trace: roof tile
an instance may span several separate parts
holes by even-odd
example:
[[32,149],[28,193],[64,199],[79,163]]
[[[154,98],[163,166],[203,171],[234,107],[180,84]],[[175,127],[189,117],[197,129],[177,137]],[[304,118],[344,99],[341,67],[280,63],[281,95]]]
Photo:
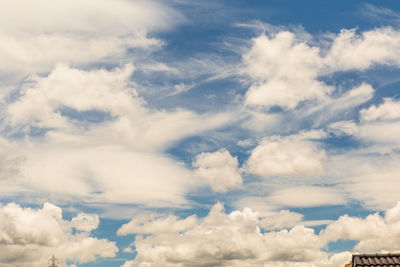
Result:
[[353,255],[352,259],[352,263],[351,267],[400,267],[400,254],[361,254],[359,255]]

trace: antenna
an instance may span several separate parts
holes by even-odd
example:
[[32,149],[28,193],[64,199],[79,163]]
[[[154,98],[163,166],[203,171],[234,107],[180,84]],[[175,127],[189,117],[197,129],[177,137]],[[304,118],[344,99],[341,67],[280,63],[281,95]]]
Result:
[[59,260],[56,258],[54,254],[53,255],[48,261],[48,266],[51,267],[58,267]]

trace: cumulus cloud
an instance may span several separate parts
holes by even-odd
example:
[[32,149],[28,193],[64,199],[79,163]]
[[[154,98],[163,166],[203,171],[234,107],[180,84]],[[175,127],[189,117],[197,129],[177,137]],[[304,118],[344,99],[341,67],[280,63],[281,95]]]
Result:
[[272,204],[267,202],[265,197],[248,196],[250,197],[245,197],[241,198],[236,201],[235,205],[237,209],[251,208],[251,209],[256,211],[260,218],[267,218],[269,226],[262,227],[265,229],[270,229],[270,227],[275,228],[283,228],[295,225],[302,220],[303,216],[301,214],[287,210],[282,210],[276,211],[277,207]]
[[[118,249],[114,243],[106,239],[99,239],[92,236],[90,232],[98,227],[98,219],[97,215],[81,214],[69,221],[62,218],[62,209],[50,203],[45,203],[41,209],[23,208],[14,203],[10,203],[4,206],[0,206],[0,265],[5,267],[12,266],[42,266],[47,263],[47,259],[51,256],[53,252],[63,261],[67,260],[81,263],[93,261],[100,257],[114,257]],[[80,230],[74,234],[73,229]]]
[[326,57],[327,64],[334,70],[339,70],[343,71],[355,69],[358,70],[364,70],[376,64],[394,65],[399,67],[400,61],[400,47],[399,43],[400,39],[400,33],[399,31],[389,27],[385,27],[359,33],[355,29],[343,30],[335,37],[329,52]]
[[34,3],[30,1],[20,0],[18,1],[2,1],[0,5],[0,56],[3,60],[0,71],[5,72],[20,72],[25,73],[46,71],[52,68],[55,64],[60,62],[72,64],[86,64],[100,60],[121,59],[126,53],[127,48],[141,47],[145,49],[162,45],[161,41],[147,36],[149,32],[168,28],[184,19],[178,12],[156,1],[136,1],[118,0],[111,3],[105,0],[95,1],[69,1],[59,0],[53,1],[41,0]]
[[[301,220],[302,215],[284,211],[278,213],[284,217],[299,217],[297,222],[287,229],[276,231],[265,231],[274,222],[273,218],[265,217],[265,221],[260,220],[258,213],[246,207],[241,211],[236,210],[227,215],[219,202],[211,208],[208,215],[200,219],[190,216],[186,218],[178,218],[172,215],[167,216],[155,215],[139,217],[124,225],[119,230],[119,234],[137,234],[134,244],[137,254],[136,259],[123,263],[125,267],[155,265],[186,266],[272,266],[315,267],[319,266],[342,267],[351,260],[351,251],[344,251],[328,255],[324,250],[329,243],[339,240],[352,240],[357,241],[354,252],[375,252],[384,250],[393,251],[400,249],[399,237],[400,233],[400,204],[388,209],[383,217],[377,213],[371,214],[364,218],[345,215],[334,221],[330,221],[326,227],[317,234],[310,228],[303,226],[308,223]],[[169,228],[171,221],[178,226],[174,228]]]
[[243,56],[243,62],[245,66],[245,72],[251,77],[251,85],[246,94],[245,101],[247,105],[259,106],[268,108],[276,106],[291,110],[295,109],[299,104],[307,101],[324,102],[332,97],[331,93],[335,91],[334,87],[323,82],[320,78],[339,71],[360,70],[365,70],[375,65],[388,65],[398,67],[400,63],[400,31],[388,27],[380,28],[358,34],[355,29],[343,30],[338,35],[332,35],[332,40],[324,40],[332,45],[327,48],[325,42],[317,42],[294,33],[282,30],[275,33],[263,34],[253,39],[251,48]]
[[[244,197],[235,202],[235,207],[238,209],[242,209],[246,207],[256,210],[259,217],[259,223],[260,227],[266,230],[274,230],[278,229],[291,228],[297,225],[311,226],[324,225],[328,224],[332,221],[328,220],[314,220],[304,221],[303,218],[304,218],[303,214],[284,209],[279,209],[283,206],[283,203],[278,203],[273,201],[268,197]],[[299,200],[299,204],[292,204],[287,206],[298,207],[303,207],[304,203],[304,197],[302,201],[301,197]],[[317,200],[312,204],[316,205],[320,205],[322,202],[317,203]],[[299,188],[298,192],[303,193],[301,188]],[[310,190],[311,191],[316,189],[311,187]],[[296,191],[296,189],[292,189],[292,191]],[[315,195],[310,197],[316,197]],[[321,187],[321,192],[323,189]],[[297,196],[292,198],[299,197]],[[307,201],[311,202],[310,200]]]
[[77,216],[71,219],[71,222],[75,229],[82,231],[89,232],[96,229],[99,225],[100,220],[99,219],[98,215],[94,214],[90,214],[80,213]]
[[[180,231],[158,232],[147,236],[137,236],[134,244],[137,254],[136,260],[125,263],[126,266],[164,265],[177,266],[257,266],[264,262],[301,261],[309,261],[325,259],[326,255],[320,251],[321,243],[312,229],[301,226],[297,226],[290,230],[284,230],[276,232],[261,233],[257,213],[247,208],[242,211],[235,211],[227,215],[221,204],[216,204],[205,218],[193,225]],[[167,221],[156,220],[157,224],[164,222],[164,228],[168,227]],[[143,226],[137,230],[133,229],[131,233],[140,234]],[[151,227],[155,222],[147,222]],[[180,219],[182,224],[186,219]],[[119,230],[124,229],[125,225]]]
[[383,120],[390,120],[399,119],[400,117],[400,101],[397,101],[391,98],[384,98],[384,102],[378,106],[377,105],[373,105],[366,109],[362,109],[360,112],[360,116],[362,120],[366,121]]
[[277,34],[271,38],[265,35],[261,35],[253,40],[253,45],[250,51],[244,55],[243,60],[247,67],[246,70],[253,80],[253,84],[249,89],[246,95],[246,103],[250,105],[279,106],[292,109],[296,107],[299,102],[322,97],[333,89],[317,80],[319,70],[322,66],[322,61],[319,55],[319,49],[298,41],[293,33],[284,31]]
[[356,250],[366,252],[375,252],[381,250],[385,250],[392,251],[400,249],[400,244],[399,240],[400,232],[400,203],[385,212],[385,216],[382,216],[377,213],[369,215],[365,218],[352,217],[345,215],[341,217],[335,222],[327,226],[327,228],[321,231],[320,235],[322,239],[332,241],[340,239],[353,240],[359,241],[355,247]]
[[322,173],[323,169],[323,165],[322,161],[325,157],[325,153],[324,150],[320,149],[313,143],[300,135],[294,135],[285,137],[279,136],[275,136],[264,138],[252,152],[247,162],[248,170],[249,172],[264,178],[280,175],[316,175]]
[[238,187],[242,184],[242,178],[240,172],[238,168],[238,162],[237,158],[232,156],[227,149],[222,149],[212,153],[202,153],[197,155],[192,165],[197,168],[196,171],[196,175],[208,182],[212,189],[217,192],[225,192],[230,189]]

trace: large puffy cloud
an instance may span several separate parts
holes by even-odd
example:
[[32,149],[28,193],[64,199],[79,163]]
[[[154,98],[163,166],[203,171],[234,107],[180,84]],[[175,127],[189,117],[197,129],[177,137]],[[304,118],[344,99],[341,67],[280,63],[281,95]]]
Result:
[[[315,197],[320,197],[324,193],[332,194],[329,189],[310,187],[304,188],[291,188],[287,191],[288,195],[285,197],[292,198],[289,205],[288,200],[284,200],[280,203],[275,201],[269,197],[245,197],[238,200],[235,205],[238,209],[242,209],[246,207],[256,210],[260,220],[259,223],[261,228],[268,230],[291,228],[297,225],[311,226],[326,225],[330,223],[330,220],[313,220],[305,221],[303,220],[304,216],[299,213],[284,209],[279,209],[283,206],[302,207],[310,206],[333,205],[341,203],[342,199],[338,194],[334,195],[339,199],[334,199],[330,195],[327,198],[331,197],[329,200],[334,202],[330,203],[324,202],[324,198],[320,200]],[[319,196],[316,196],[312,191],[316,191],[320,190]],[[303,190],[307,190],[306,197]],[[294,196],[290,196],[289,194],[294,192]],[[308,199],[309,191],[312,193]],[[298,203],[295,203],[295,199],[297,199]],[[283,192],[278,190],[279,194]]]
[[276,207],[272,203],[268,203],[265,197],[245,197],[238,200],[234,205],[239,209],[243,209],[247,207],[257,211],[257,213],[260,219],[260,226],[264,229],[268,230],[288,228],[292,227],[300,223],[304,217],[302,214],[294,212],[287,210],[282,210],[276,211]]
[[232,156],[227,149],[222,149],[212,153],[202,153],[196,156],[193,166],[197,168],[196,174],[203,179],[208,182],[213,190],[219,192],[225,192],[230,189],[238,187],[242,184],[242,178],[240,172],[238,168],[238,162],[237,158]]
[[54,253],[63,261],[67,260],[81,263],[93,261],[100,257],[114,257],[118,249],[113,241],[111,242],[106,239],[99,239],[92,236],[90,232],[98,227],[99,220],[97,215],[85,214],[82,213],[68,221],[62,218],[62,210],[58,207],[49,203],[45,203],[42,209],[23,208],[14,203],[10,203],[4,206],[0,206],[0,266],[4,267],[19,266],[23,267],[32,266],[42,266],[46,264],[49,257]]
[[324,150],[320,149],[312,142],[307,140],[309,137],[301,135],[286,136],[288,137],[274,136],[263,139],[252,152],[247,162],[248,170],[252,173],[261,177],[267,178],[272,176],[281,175],[316,175],[322,173],[323,169],[322,161],[325,156]]
[[[120,228],[120,233],[144,234],[143,229],[150,229],[157,225],[157,231],[149,235],[137,236],[134,245],[137,252],[136,260],[125,263],[125,266],[167,265],[176,266],[258,266],[266,262],[308,262],[316,260],[324,260],[328,257],[320,250],[322,243],[312,229],[301,226],[297,226],[290,230],[261,233],[257,213],[247,208],[242,211],[235,211],[227,215],[221,204],[216,204],[207,216],[195,224],[186,224],[188,218],[179,220],[181,224],[187,226],[176,229],[171,229],[166,219],[150,221],[139,227],[132,227],[132,222]],[[161,222],[168,231],[159,231]]]
[[349,70],[354,69],[363,70],[368,68],[375,64],[395,65],[400,66],[400,32],[389,27],[386,28],[380,28],[364,32],[358,35],[355,29],[347,30],[343,30],[337,35],[333,41],[332,46],[326,58],[327,64],[334,70]]
[[161,41],[147,37],[148,32],[167,28],[182,20],[182,16],[174,10],[156,1],[138,1],[118,0],[111,2],[106,0],[94,1],[70,1],[58,0],[54,1],[44,0],[34,1],[20,0],[16,1],[1,1],[0,6],[0,56],[2,60],[0,71],[22,72],[45,71],[53,67],[55,63],[62,62],[73,64],[85,64],[101,60],[110,60],[111,57],[118,58],[125,54],[127,48],[138,47],[146,48],[160,45]]
[[[351,260],[351,251],[344,251],[328,255],[325,251],[327,244],[341,240],[352,240],[357,241],[354,252],[376,252],[384,250],[395,251],[399,249],[400,245],[398,241],[400,233],[400,204],[388,209],[383,217],[377,213],[371,214],[364,218],[345,215],[328,224],[317,236],[312,229],[303,226],[306,222],[300,220],[288,229],[277,231],[263,231],[265,224],[260,221],[258,213],[248,208],[226,214],[222,205],[218,203],[212,208],[207,216],[201,219],[191,216],[181,219],[174,216],[148,215],[136,218],[119,228],[119,234],[136,234],[136,239],[132,244],[137,253],[135,260],[125,262],[124,267],[141,266],[156,266],[161,265],[178,266],[273,266],[314,267],[319,266],[342,267]],[[286,211],[278,213],[286,217],[291,213]],[[172,221],[176,227],[169,227]]]
[[398,67],[400,62],[400,32],[389,27],[375,29],[357,34],[355,30],[343,30],[338,34],[332,36],[331,45],[327,48],[325,43],[311,42],[309,38],[287,31],[280,31],[274,34],[263,34],[253,39],[251,49],[243,55],[243,61],[245,65],[245,72],[251,77],[251,85],[247,92],[245,100],[247,105],[270,107],[279,106],[285,109],[294,109],[302,102],[315,100],[324,102],[335,89],[319,79],[325,76],[339,71],[358,70],[365,70],[374,65],[389,65]]
[[359,241],[355,247],[356,250],[366,252],[373,252],[381,250],[387,250],[392,251],[400,249],[400,244],[399,240],[400,232],[400,202],[394,207],[387,210],[383,218],[379,213],[372,214],[364,218],[352,217],[345,215],[341,217],[335,222],[327,226],[327,228],[322,231],[320,235],[323,240],[328,241],[334,241],[339,239],[354,240]]
[[246,95],[246,103],[252,105],[279,106],[290,108],[295,108],[298,102],[311,99],[319,98],[331,91],[330,87],[321,82],[317,81],[318,72],[322,65],[322,61],[319,55],[319,49],[298,41],[293,33],[287,32],[280,32],[275,36],[270,38],[265,35],[261,35],[253,40],[253,45],[250,51],[244,55],[244,61],[247,66],[247,71],[254,81]]

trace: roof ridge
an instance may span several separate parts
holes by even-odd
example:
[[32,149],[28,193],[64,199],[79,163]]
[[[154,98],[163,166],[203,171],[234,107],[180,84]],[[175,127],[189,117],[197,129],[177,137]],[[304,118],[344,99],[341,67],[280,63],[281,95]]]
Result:
[[385,256],[383,257],[394,256],[400,256],[400,252],[395,252],[397,253],[378,253],[362,254],[353,254],[354,257],[380,257]]

